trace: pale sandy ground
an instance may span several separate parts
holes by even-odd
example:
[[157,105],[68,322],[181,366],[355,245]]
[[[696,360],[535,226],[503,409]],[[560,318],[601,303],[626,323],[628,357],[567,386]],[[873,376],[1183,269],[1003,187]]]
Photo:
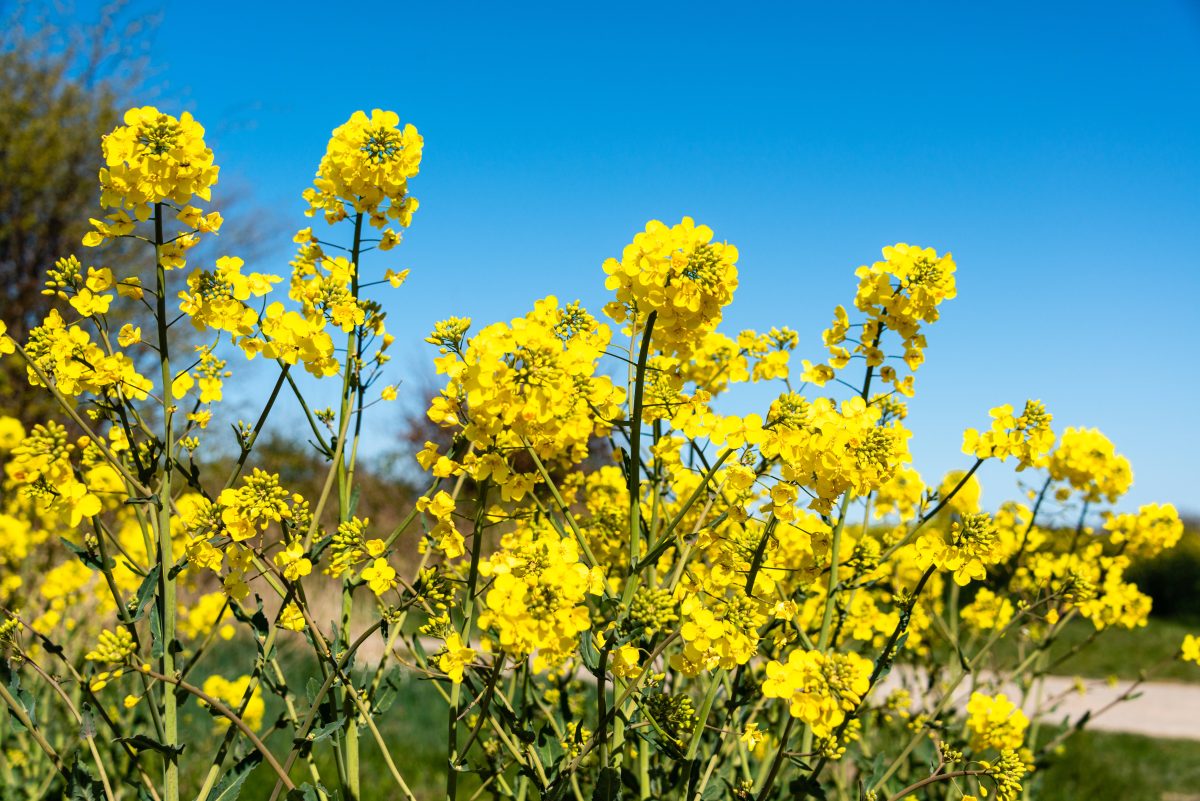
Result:
[[[1105,680],[1083,679],[1085,693],[1079,694],[1076,679],[1052,676],[1045,678],[1039,696],[1035,688],[1021,706],[1030,717],[1040,712],[1044,724],[1073,724],[1090,710],[1092,715],[1085,727],[1094,730],[1132,733],[1156,737],[1200,740],[1200,685],[1169,682],[1145,682],[1134,688],[1130,700],[1116,701],[1130,691],[1134,681],[1122,680],[1111,686]],[[887,676],[872,696],[881,700],[892,689],[903,685],[912,688],[921,684],[911,675],[896,671]],[[955,706],[964,707],[971,691],[968,681],[964,681],[955,694]],[[1022,698],[1021,690],[1013,686],[997,688],[1016,703]],[[919,706],[920,696],[914,691],[914,704]],[[994,693],[997,689],[981,687],[982,691]]]

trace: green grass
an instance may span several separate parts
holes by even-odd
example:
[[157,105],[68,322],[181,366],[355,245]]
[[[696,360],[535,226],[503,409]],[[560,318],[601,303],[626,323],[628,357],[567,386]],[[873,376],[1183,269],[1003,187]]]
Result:
[[[1173,659],[1186,633],[1200,634],[1200,623],[1156,618],[1151,618],[1146,627],[1133,630],[1114,628],[1103,631],[1093,643],[1057,666],[1053,672],[1059,675],[1102,678],[1114,675],[1123,679],[1136,679],[1140,669],[1160,665],[1148,675],[1151,680],[1169,680],[1200,683],[1200,666],[1182,663]],[[1089,622],[1076,620],[1066,626],[1060,638],[1051,648],[1051,661],[1069,652],[1072,647],[1086,640],[1094,630]]]
[[1032,799],[1051,801],[1184,801],[1200,800],[1200,741],[1154,739],[1137,735],[1089,732],[1085,731],[1069,739],[1061,756],[1050,766],[1029,778]]

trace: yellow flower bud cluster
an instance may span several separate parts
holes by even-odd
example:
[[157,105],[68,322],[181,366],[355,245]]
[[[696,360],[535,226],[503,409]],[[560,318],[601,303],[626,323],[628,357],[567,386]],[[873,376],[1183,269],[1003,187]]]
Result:
[[578,547],[573,540],[561,537],[545,522],[534,523],[518,521],[516,529],[503,536],[500,550],[480,563],[479,575],[492,580],[478,621],[480,630],[485,632],[484,647],[499,650],[516,659],[532,657],[535,672],[558,667],[577,650],[579,635],[592,627],[586,600],[589,595],[600,595],[603,590],[603,576],[597,568],[590,569],[580,561]]
[[766,667],[766,678],[762,686],[764,697],[787,699],[792,716],[811,726],[814,734],[822,738],[829,737],[846,718],[846,714],[856,709],[869,688],[871,662],[856,653],[825,653],[815,650],[796,649],[791,651],[786,662],[770,661]]
[[995,783],[995,795],[996,801],[1015,801],[1023,795],[1021,780],[1029,768],[1016,750],[1003,750],[1000,759],[994,762],[988,761],[980,761],[979,765]]
[[339,524],[330,544],[331,559],[326,571],[336,579],[343,576],[365,560],[381,558],[386,550],[384,542],[379,539],[366,539],[366,532],[371,520],[353,517]]
[[1072,552],[1066,553],[1049,550],[1031,553],[1016,573],[1013,586],[1019,591],[1034,597],[1048,587],[1062,595],[1065,607],[1074,608],[1098,630],[1111,626],[1133,629],[1145,625],[1151,608],[1151,599],[1124,577],[1131,561],[1127,555],[1105,555],[1103,542],[1094,539]]
[[[471,338],[464,349],[453,349],[436,360],[438,372],[448,376],[448,384],[432,402],[427,416],[441,427],[460,433],[475,447],[455,465],[455,472],[466,472],[478,482],[489,478],[501,491],[502,500],[521,500],[541,479],[539,473],[522,455],[527,443],[544,463],[576,464],[586,458],[590,438],[607,434],[625,394],[606,376],[596,375],[597,362],[609,343],[609,330],[574,303],[560,309],[556,298],[549,297],[537,302],[532,312],[507,324],[494,323]],[[423,454],[432,461],[439,458],[435,452]]]
[[664,354],[686,357],[720,321],[723,308],[729,304],[737,287],[737,248],[724,243],[712,242],[713,231],[705,225],[696,226],[691,217],[684,217],[680,224],[670,227],[659,221],[651,221],[624,250],[620,260],[610,258],[603,265],[606,289],[616,292],[616,301],[605,306],[605,313],[616,322],[628,324],[636,332],[644,331],[651,312],[658,313],[651,340],[654,347]]
[[124,626],[118,626],[114,631],[102,630],[99,636],[97,646],[85,655],[85,659],[91,661],[118,664],[122,663],[135,651],[135,642],[130,632]]
[[114,487],[107,486],[110,482],[104,481],[112,472],[112,468],[101,466],[77,474],[72,458],[77,450],[87,450],[88,440],[81,437],[78,448],[69,442],[66,429],[52,420],[44,424],[38,424],[13,448],[4,466],[5,475],[15,485],[20,487],[26,496],[35,500],[41,512],[56,515],[71,529],[78,527],[84,518],[95,516],[104,509],[98,493],[102,489],[114,499],[121,497]]
[[997,595],[991,590],[987,588],[980,588],[970,603],[961,610],[961,618],[970,628],[976,631],[986,631],[1004,628],[1012,620],[1014,613],[1013,603],[1006,597]]
[[252,297],[262,297],[271,291],[272,285],[281,281],[280,277],[255,272],[247,276],[242,274],[243,259],[225,256],[217,259],[214,270],[195,270],[187,277],[187,291],[179,292],[180,310],[189,317],[192,324],[199,331],[210,329],[227,332],[237,337],[249,336],[259,321],[257,312],[246,303]]
[[356,111],[348,121],[334,130],[318,169],[313,188],[304,191],[304,198],[309,203],[308,216],[321,211],[330,224],[346,218],[348,205],[356,212],[368,214],[371,226],[382,229],[389,219],[407,228],[418,203],[408,193],[407,180],[418,173],[422,155],[423,140],[413,125],[407,123],[401,129],[398,114],[375,108],[369,117],[362,111]]
[[[268,527],[271,522],[278,523],[293,515],[289,502],[293,497],[279,484],[279,476],[255,468],[250,476],[243,477],[241,487],[224,489],[218,498],[218,504],[222,507],[221,519],[230,538],[236,542],[247,540]],[[293,500],[302,500],[298,495]]]
[[1082,428],[1067,428],[1062,434],[1057,448],[1050,454],[1047,466],[1051,477],[1057,481],[1065,481],[1082,494],[1084,500],[1095,503],[1104,500],[1114,502],[1127,492],[1133,481],[1132,470],[1128,459],[1116,453],[1113,443],[1098,430]]
[[729,596],[722,595],[723,600],[711,606],[707,605],[700,593],[693,593],[684,598],[680,608],[682,623],[680,631],[684,645],[681,651],[672,656],[671,665],[685,675],[692,676],[718,668],[731,669],[747,663],[756,653],[759,639],[759,628],[767,622],[765,604],[735,589]]
[[305,316],[309,318],[322,318],[347,333],[367,322],[366,301],[356,300],[352,290],[358,267],[344,257],[328,257],[318,244],[301,245],[300,253],[292,262],[293,269],[289,297],[300,303]]
[[660,730],[673,740],[677,747],[685,747],[698,722],[698,718],[692,699],[686,695],[673,695],[661,692],[647,695],[644,700],[644,713],[651,718]]

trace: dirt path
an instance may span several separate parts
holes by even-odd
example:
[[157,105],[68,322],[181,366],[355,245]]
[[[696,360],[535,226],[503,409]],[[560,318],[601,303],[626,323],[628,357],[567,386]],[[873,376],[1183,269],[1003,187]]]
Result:
[[[1147,682],[1137,685],[1130,679],[1111,684],[1102,679],[1082,679],[1052,676],[1045,678],[1039,695],[1035,689],[1022,705],[1028,716],[1040,715],[1044,725],[1074,724],[1090,711],[1091,715],[1085,727],[1092,730],[1132,733],[1155,737],[1200,740],[1200,685],[1171,682]],[[922,684],[913,680],[913,676],[896,671],[885,679],[872,697],[883,698],[892,689],[902,686],[912,687]],[[955,707],[964,708],[971,691],[965,681],[955,694]],[[1021,691],[1010,684],[999,689],[1015,702],[1021,699]],[[914,706],[919,706],[919,698],[914,691]]]

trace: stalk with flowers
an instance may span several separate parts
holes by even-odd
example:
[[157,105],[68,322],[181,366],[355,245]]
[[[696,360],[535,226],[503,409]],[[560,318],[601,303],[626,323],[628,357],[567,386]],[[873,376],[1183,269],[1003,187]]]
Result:
[[[1150,600],[1124,577],[1129,564],[1175,545],[1183,528],[1172,506],[1110,511],[1133,481],[1130,465],[1097,430],[1068,428],[1057,436],[1041,402],[996,406],[985,429],[965,432],[963,469],[929,483],[910,466],[905,406],[942,305],[957,294],[952,256],[905,244],[884,248],[881,260],[859,268],[852,309],[839,306],[822,337],[826,358],[792,364],[801,338],[789,327],[725,334],[719,327],[738,285],[738,250],[689,218],[671,226],[654,220],[604,266],[607,324],[576,303],[545,296],[525,316],[481,327],[452,316],[429,335],[442,385],[427,414],[442,435],[416,455],[429,485],[391,530],[377,529],[355,492],[359,450],[371,405],[398,395],[385,381],[392,339],[376,286],[401,287],[408,272],[383,265],[418,207],[407,186],[420,168],[422,137],[390,111],[357,112],[335,131],[305,199],[323,227],[300,230],[289,278],[250,270],[235,255],[188,267],[189,250],[223,223],[207,205],[219,172],[195,119],[135,108],[102,144],[101,204],[108,211],[82,243],[92,249],[126,237],[144,245],[144,262],[88,268],[72,254],[48,270],[46,290],[63,302],[20,344],[0,331],[0,353],[25,362],[30,382],[56,398],[62,415],[25,429],[15,418],[0,418],[4,482],[0,503],[1,775],[7,798],[70,797],[230,801],[265,779],[269,799],[431,798],[389,733],[404,713],[386,702],[397,675],[418,677],[446,707],[444,782],[434,793],[447,799],[735,799],[1023,796],[1062,739],[1037,736],[1054,703],[1040,703],[1039,681],[1056,669],[1049,647],[1077,619],[1095,630],[1145,625]],[[327,470],[315,496],[289,491],[255,446],[279,404],[294,403]],[[231,445],[211,423],[241,360],[266,362],[272,386],[253,422],[237,422]],[[976,471],[992,459],[1038,477],[1027,498],[984,511]],[[766,410],[726,414],[736,385],[768,382],[779,390]],[[312,408],[311,383],[341,381],[336,408]],[[213,737],[186,736],[202,712]],[[1179,657],[1200,662],[1191,638]]]

